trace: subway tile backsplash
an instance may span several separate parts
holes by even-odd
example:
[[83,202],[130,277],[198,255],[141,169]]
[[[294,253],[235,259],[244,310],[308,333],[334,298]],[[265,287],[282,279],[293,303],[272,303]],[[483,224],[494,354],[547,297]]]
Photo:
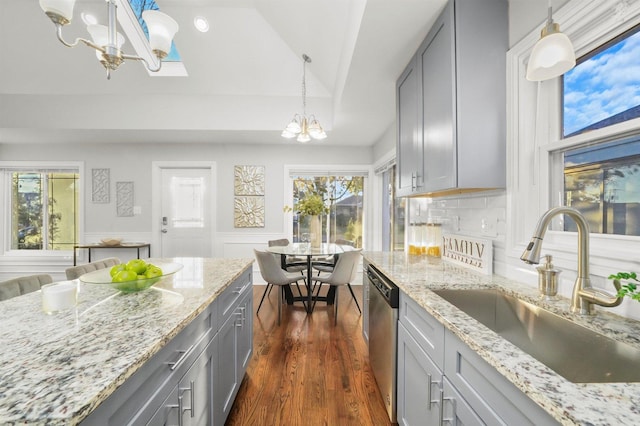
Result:
[[442,198],[409,198],[409,223],[431,222],[430,221],[442,223],[443,233],[455,233],[494,240],[494,246],[503,246],[506,236],[506,191],[496,191],[465,194]]

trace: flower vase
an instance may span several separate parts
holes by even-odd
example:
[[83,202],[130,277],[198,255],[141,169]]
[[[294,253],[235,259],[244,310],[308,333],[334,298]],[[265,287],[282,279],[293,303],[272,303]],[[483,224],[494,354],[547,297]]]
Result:
[[318,215],[313,215],[309,217],[309,226],[310,240],[310,244],[312,248],[320,248],[322,240],[321,217]]

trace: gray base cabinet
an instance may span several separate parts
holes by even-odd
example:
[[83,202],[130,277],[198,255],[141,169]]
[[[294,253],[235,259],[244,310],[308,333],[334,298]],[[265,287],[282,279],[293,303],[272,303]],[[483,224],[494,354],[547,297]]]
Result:
[[87,417],[81,424],[93,426],[154,425],[190,425],[207,426],[224,425],[253,352],[253,333],[252,312],[253,300],[251,271],[247,271],[230,285],[202,312]]
[[438,425],[442,424],[467,425],[558,425],[556,421],[450,331],[401,291],[398,331],[398,363],[397,416],[399,425]]

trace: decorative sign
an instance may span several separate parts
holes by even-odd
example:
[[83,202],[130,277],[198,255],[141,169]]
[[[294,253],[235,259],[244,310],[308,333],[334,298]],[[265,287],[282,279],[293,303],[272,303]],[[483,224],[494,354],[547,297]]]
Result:
[[443,247],[442,260],[459,265],[488,275],[492,274],[493,253],[491,240],[479,239],[466,236],[456,235],[443,235]]

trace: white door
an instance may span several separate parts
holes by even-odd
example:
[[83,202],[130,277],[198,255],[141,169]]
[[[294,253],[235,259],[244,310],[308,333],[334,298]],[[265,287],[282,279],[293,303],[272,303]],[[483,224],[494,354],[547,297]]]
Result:
[[160,227],[161,257],[212,257],[212,214],[211,199],[212,195],[211,180],[212,169],[208,168],[161,168],[161,189],[160,193],[161,201]]

